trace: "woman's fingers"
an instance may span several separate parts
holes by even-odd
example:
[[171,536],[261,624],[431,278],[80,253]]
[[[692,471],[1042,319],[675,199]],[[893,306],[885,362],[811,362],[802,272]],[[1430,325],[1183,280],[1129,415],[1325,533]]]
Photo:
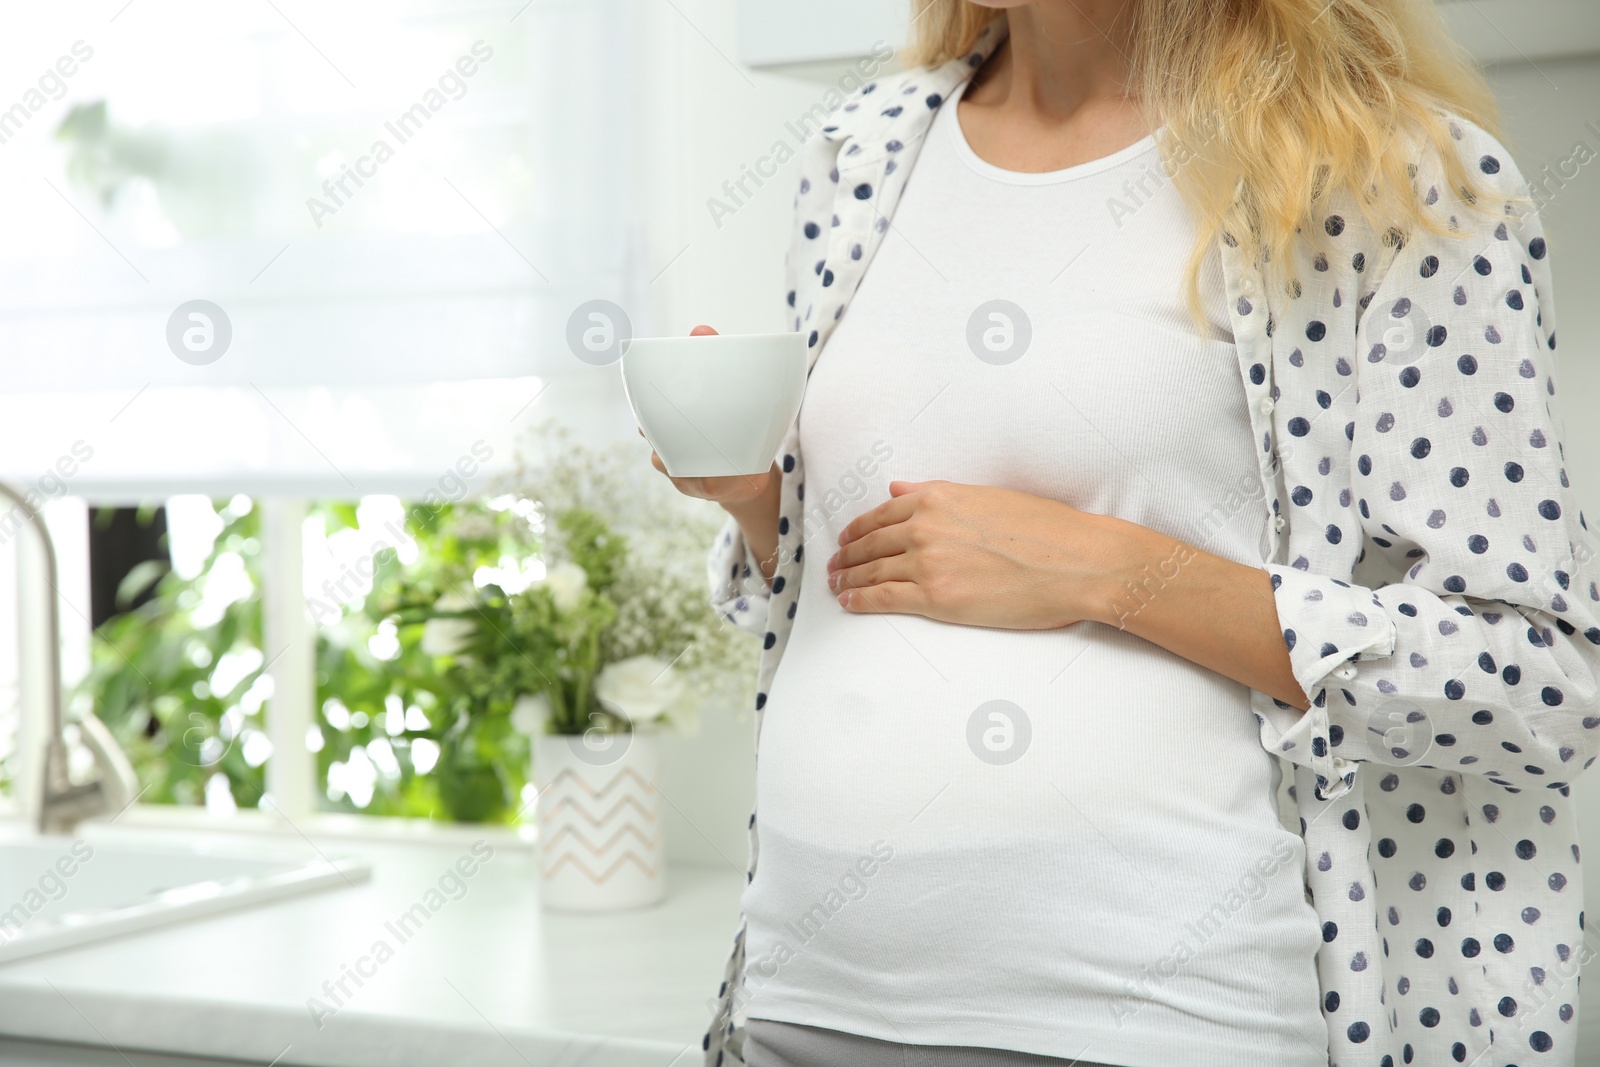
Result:
[[909,519],[920,504],[916,493],[893,497],[858,516],[841,530],[838,543],[844,545],[865,536],[873,531],[896,525]]
[[859,614],[880,614],[897,613],[926,615],[928,611],[920,589],[914,582],[890,581],[875,586],[847,589],[839,594],[839,603],[848,611]]
[[668,476],[677,490],[687,496],[716,502],[745,500],[758,496],[765,487],[765,479],[771,475],[715,477],[673,477],[667,471],[659,455],[652,450],[651,463],[655,469]]
[[907,531],[904,524],[897,524],[872,531],[843,545],[829,561],[829,570],[841,570],[856,567],[875,559],[901,555],[907,552]]
[[914,566],[906,555],[896,555],[869,561],[860,565],[834,570],[828,576],[829,587],[836,595],[852,588],[867,588],[892,582],[911,583],[915,582]]

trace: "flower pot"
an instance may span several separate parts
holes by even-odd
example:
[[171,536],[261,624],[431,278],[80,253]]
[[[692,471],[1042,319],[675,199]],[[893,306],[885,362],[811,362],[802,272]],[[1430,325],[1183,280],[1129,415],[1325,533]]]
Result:
[[658,737],[648,730],[629,733],[576,735],[542,735],[536,738],[535,778],[539,793],[537,812],[542,900],[546,907],[565,910],[603,911],[640,907],[658,903],[665,895],[663,800],[659,790],[660,757]]

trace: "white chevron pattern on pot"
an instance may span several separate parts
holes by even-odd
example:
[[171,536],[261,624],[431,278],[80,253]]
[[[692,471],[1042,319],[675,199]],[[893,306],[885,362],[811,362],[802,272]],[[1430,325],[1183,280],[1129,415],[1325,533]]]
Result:
[[546,906],[590,910],[638,906],[659,900],[664,890],[665,861],[662,795],[657,787],[659,762],[655,737],[636,732],[613,762],[589,762],[578,740],[561,737],[540,737],[535,763],[539,785],[538,815],[542,893]]
[[548,877],[554,877],[563,865],[567,865],[596,885],[605,883],[627,864],[632,863],[645,875],[653,876],[660,872],[661,866],[659,862],[650,866],[634,852],[628,851],[619,856],[609,867],[599,871],[591,870],[582,859],[570,853],[563,855],[543,873]]
[[655,839],[647,836],[635,825],[624,825],[607,841],[597,847],[571,826],[562,826],[544,842],[547,847],[552,847],[563,835],[570,835],[576,845],[593,854],[605,852],[618,842],[623,836],[632,834],[644,849],[654,848]]
[[574,804],[564,798],[552,800],[548,807],[544,807],[544,798],[541,794],[541,816],[551,820],[550,825],[560,825],[552,820],[564,817],[581,819],[596,827],[601,827],[621,817],[621,809],[631,807],[637,813],[636,817],[646,822],[655,822],[659,813],[651,810],[637,798],[632,796],[623,797],[609,810],[596,815],[582,805]]

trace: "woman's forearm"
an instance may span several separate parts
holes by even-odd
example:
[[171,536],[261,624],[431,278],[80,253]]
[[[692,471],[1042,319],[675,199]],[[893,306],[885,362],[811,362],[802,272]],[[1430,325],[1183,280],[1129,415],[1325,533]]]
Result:
[[1304,711],[1309,702],[1293,673],[1276,608],[1269,572],[1209,553],[1137,524],[1111,520],[1117,526],[1116,534],[1125,547],[1119,572],[1111,578],[1110,597],[1096,620],[1131,632],[1177,655]]
[[1075,509],[1062,502],[1015,490],[936,479],[924,482],[890,481],[891,499],[854,518],[840,533],[838,550],[828,562],[830,587],[846,610],[861,613],[910,613],[952,623],[1013,629],[1051,629],[1090,620],[1127,630],[1186,659],[1303,710],[1309,703],[1291,668],[1268,571],[1233,562],[1136,523]]
[[738,523],[759,564],[762,575],[770,583],[776,568],[779,542],[779,522],[781,475],[775,462],[763,491],[758,495],[745,500],[722,501],[721,505]]

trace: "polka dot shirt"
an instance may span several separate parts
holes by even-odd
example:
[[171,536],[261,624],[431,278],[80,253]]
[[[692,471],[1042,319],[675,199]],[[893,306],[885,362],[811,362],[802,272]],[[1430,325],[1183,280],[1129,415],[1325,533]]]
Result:
[[[1357,211],[1332,211],[1298,244],[1292,273],[1224,236],[1221,249],[1240,368],[1259,452],[1266,523],[1262,553],[1295,675],[1312,703],[1305,713],[1253,692],[1262,745],[1287,763],[1306,852],[1305,884],[1322,930],[1317,964],[1332,1067],[1468,1064],[1485,1067],[1574,1064],[1583,923],[1579,847],[1568,783],[1593,760],[1600,713],[1600,601],[1591,539],[1564,470],[1554,375],[1556,336],[1547,245],[1537,213],[1513,200],[1527,186],[1503,146],[1467,120],[1440,115],[1463,162],[1497,198],[1486,215],[1453,196],[1437,155],[1418,148],[1412,174],[1416,192],[1451,235],[1416,234],[1397,242],[1363,224]],[[806,335],[812,361],[833,331],[885,232],[934,112],[1004,37],[1002,19],[966,58],[862,87],[803,148],[786,298],[791,326]],[[756,726],[795,614],[803,553],[805,470],[793,427],[781,451],[780,558],[769,588],[736,523],[729,519],[707,557],[714,605],[762,641]],[[704,1045],[707,1067],[744,1063],[740,995],[744,958],[741,918]],[[760,853],[755,814],[749,822],[751,876]]]

